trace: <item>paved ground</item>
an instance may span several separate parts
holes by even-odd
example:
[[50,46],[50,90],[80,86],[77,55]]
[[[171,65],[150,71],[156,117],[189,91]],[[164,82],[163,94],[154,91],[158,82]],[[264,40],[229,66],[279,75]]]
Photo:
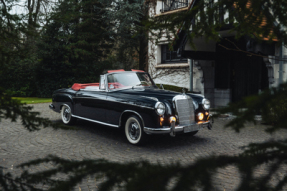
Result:
[[[48,128],[34,132],[29,132],[19,123],[15,123],[5,120],[0,123],[0,166],[6,166],[10,172],[20,173],[15,166],[23,162],[53,154],[61,157],[80,160],[85,158],[92,159],[97,159],[101,158],[116,161],[123,162],[144,159],[151,161],[156,161],[165,164],[172,162],[178,161],[183,164],[189,164],[199,158],[211,155],[214,153],[234,155],[241,152],[240,147],[252,142],[261,142],[271,138],[276,139],[287,137],[287,131],[283,131],[276,133],[272,136],[264,132],[265,126],[259,125],[247,125],[245,129],[239,134],[230,129],[222,128],[228,119],[219,119],[215,121],[213,130],[203,129],[193,137],[187,136],[178,136],[174,137],[166,136],[154,136],[150,137],[149,141],[145,146],[137,147],[129,144],[121,131],[111,128],[84,121],[79,120],[76,126],[77,130],[55,130]],[[219,172],[217,179],[218,190],[233,190],[238,183],[239,178],[234,168],[231,167]],[[36,111],[42,112],[42,116],[56,121],[60,121],[60,114],[54,112],[48,109],[48,103],[43,104],[35,104],[34,107]],[[97,186],[93,180],[88,180],[79,185],[79,190],[97,190]],[[41,168],[45,169],[45,166]]]

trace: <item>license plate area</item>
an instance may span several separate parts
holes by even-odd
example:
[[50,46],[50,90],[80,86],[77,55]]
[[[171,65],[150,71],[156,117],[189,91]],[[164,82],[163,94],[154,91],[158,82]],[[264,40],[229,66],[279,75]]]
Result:
[[185,133],[186,133],[199,130],[201,128],[199,126],[195,125],[191,125],[187,126],[183,128],[184,132]]

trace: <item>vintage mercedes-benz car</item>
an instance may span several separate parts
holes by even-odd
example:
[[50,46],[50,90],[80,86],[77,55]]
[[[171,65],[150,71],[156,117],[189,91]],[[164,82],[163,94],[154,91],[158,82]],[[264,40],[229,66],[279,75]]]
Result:
[[70,88],[57,90],[53,93],[52,100],[52,104],[48,107],[55,111],[61,113],[61,117],[64,124],[70,124],[74,123],[76,119],[81,119],[116,128],[124,128],[125,136],[130,143],[135,145],[143,143],[149,134],[169,134],[173,136],[180,133],[188,133],[192,136],[205,126],[211,129],[210,115],[209,111],[210,105],[209,101],[199,94],[181,93],[159,89],[155,84],[148,73],[138,70],[127,71],[121,70],[111,70],[106,74],[100,76],[100,83],[80,84],[76,83]]

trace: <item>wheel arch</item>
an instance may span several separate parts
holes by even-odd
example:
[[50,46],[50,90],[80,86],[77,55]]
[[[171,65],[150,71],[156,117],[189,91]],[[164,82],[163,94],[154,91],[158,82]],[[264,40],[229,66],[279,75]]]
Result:
[[73,107],[71,103],[69,104],[65,103],[61,103],[60,106],[60,112],[62,110],[63,106],[68,106],[71,110],[73,113]]
[[73,99],[73,95],[70,94],[65,92],[57,92],[52,95],[52,100],[54,107],[55,105],[55,109],[57,112],[61,112],[62,108],[65,104],[69,106],[72,110],[72,112],[74,112],[73,107],[74,103]]
[[138,112],[131,110],[126,110],[122,112],[119,120],[119,127],[123,127],[123,126],[128,118],[128,117],[132,115],[136,115],[140,119],[143,126],[144,128],[144,121],[142,117]]

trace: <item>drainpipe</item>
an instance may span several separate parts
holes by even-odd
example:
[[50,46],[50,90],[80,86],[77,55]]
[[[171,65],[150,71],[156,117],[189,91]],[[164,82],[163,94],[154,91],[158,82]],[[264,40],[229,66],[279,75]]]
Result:
[[188,59],[190,71],[190,92],[194,91],[193,90],[193,64],[194,60],[192,59]]
[[283,64],[284,60],[283,62],[284,58],[284,42],[282,42],[282,44],[280,54],[281,61],[279,63],[279,80],[278,87],[281,83],[282,85],[283,79],[283,71],[284,73],[283,68]]

